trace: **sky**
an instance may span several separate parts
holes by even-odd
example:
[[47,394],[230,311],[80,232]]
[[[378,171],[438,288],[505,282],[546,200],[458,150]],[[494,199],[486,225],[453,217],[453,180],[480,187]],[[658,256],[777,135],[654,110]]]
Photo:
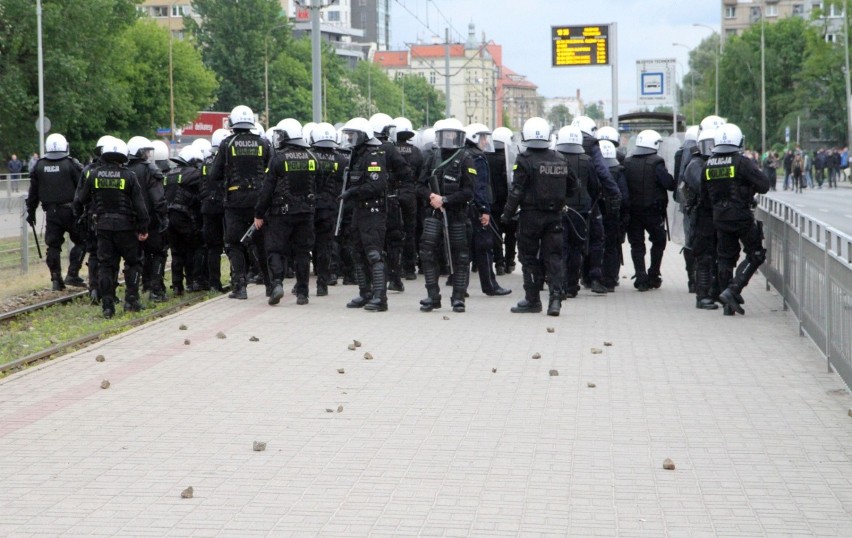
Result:
[[552,68],[551,26],[617,23],[618,51],[619,115],[637,109],[638,87],[636,61],[669,58],[677,59],[677,79],[688,69],[688,48],[672,45],[676,42],[693,48],[713,33],[708,29],[692,25],[696,23],[708,26],[719,32],[722,3],[715,0],[391,0],[391,42],[393,50],[405,50],[405,43],[420,41],[430,44],[437,33],[443,42],[444,28],[450,25],[451,41],[467,41],[469,22],[474,24],[478,41],[485,32],[485,38],[503,46],[504,64],[538,86],[538,93],[545,97],[573,97],[579,88],[584,103],[603,101],[606,115],[610,115],[612,97],[611,66]]

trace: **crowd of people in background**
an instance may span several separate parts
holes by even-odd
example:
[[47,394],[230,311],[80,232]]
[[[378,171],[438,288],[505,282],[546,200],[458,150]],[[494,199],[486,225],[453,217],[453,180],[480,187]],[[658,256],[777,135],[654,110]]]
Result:
[[758,160],[758,152],[748,151],[744,154],[749,158],[760,163],[771,184],[771,190],[776,190],[776,184],[781,179],[783,190],[792,190],[798,193],[807,188],[837,188],[839,181],[849,181],[849,174],[848,147],[821,148],[811,151],[804,151],[798,144],[795,149],[788,149],[782,154],[777,150],[769,151]]

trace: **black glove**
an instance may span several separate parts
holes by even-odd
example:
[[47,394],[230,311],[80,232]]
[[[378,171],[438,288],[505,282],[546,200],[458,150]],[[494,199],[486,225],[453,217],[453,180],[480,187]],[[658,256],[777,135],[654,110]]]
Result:
[[26,218],[26,222],[31,226],[35,226],[36,222],[36,216],[35,212],[29,212],[29,210]]
[[500,218],[500,222],[503,227],[507,227],[511,222],[512,217],[511,214],[507,213],[503,213]]
[[164,218],[159,222],[158,232],[162,234],[163,233],[167,230],[169,226],[169,222],[168,218]]
[[350,199],[354,196],[357,189],[358,188],[351,188],[346,190],[339,195],[337,199],[339,201],[346,201]]

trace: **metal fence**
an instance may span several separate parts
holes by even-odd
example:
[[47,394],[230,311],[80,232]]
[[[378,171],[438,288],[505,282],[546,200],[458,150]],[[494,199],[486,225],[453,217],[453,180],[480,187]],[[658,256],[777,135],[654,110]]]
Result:
[[29,174],[25,172],[18,174],[0,174],[0,197],[8,197],[15,196],[22,193],[26,193],[29,188]]
[[767,251],[767,261],[759,268],[767,280],[767,290],[770,285],[781,293],[785,310],[792,310],[798,321],[800,336],[808,335],[826,356],[829,372],[833,366],[848,385],[852,388],[852,237],[841,232],[811,217],[801,214],[794,207],[761,195],[756,217],[764,222],[765,244]]

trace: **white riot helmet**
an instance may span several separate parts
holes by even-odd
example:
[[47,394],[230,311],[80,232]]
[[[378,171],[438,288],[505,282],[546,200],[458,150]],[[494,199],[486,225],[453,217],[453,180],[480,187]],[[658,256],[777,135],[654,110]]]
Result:
[[69,149],[69,145],[65,137],[58,133],[50,134],[45,141],[45,158],[51,160],[58,160],[68,156]]
[[128,148],[126,143],[118,138],[110,137],[110,139],[106,141],[102,148],[101,156],[103,160],[122,163],[126,163],[128,159]]
[[596,137],[597,125],[594,120],[587,116],[577,116],[572,122],[572,126],[579,127],[582,133],[592,137]]
[[609,126],[604,126],[597,130],[597,139],[601,141],[609,141],[617,148],[620,144],[620,135],[617,129],[613,127]]
[[661,135],[657,132],[653,130],[643,130],[637,135],[636,142],[636,146],[633,153],[635,155],[648,155],[657,153],[662,141]]
[[700,122],[699,127],[699,132],[705,129],[710,129],[715,130],[717,129],[726,123],[726,120],[716,115],[711,115],[706,117]]
[[493,138],[495,149],[504,149],[508,145],[512,144],[513,133],[509,128],[505,127],[497,127],[493,132],[492,138]]
[[264,136],[273,146],[274,147],[276,146],[275,133],[275,127],[273,126],[266,130]]
[[492,153],[494,152],[494,145],[492,139],[492,132],[486,125],[479,123],[472,123],[465,128],[465,137],[466,141],[474,145],[485,152]]
[[583,141],[583,134],[578,126],[564,126],[558,131],[556,139],[556,150],[562,153],[571,154],[584,154]]
[[110,135],[105,135],[100,137],[96,143],[95,148],[95,154],[99,157],[102,153],[102,149],[113,137]]
[[257,135],[264,139],[267,139],[266,134],[266,130],[262,124],[257,121],[250,130],[253,134]]
[[153,150],[153,143],[145,137],[139,136],[134,136],[127,141],[128,152],[131,157],[137,157],[146,160],[149,158],[150,154],[149,152]]
[[152,142],[153,150],[153,161],[167,161],[169,158],[169,152],[168,147],[165,142],[160,140],[156,140]]
[[253,111],[247,106],[243,105],[239,105],[233,108],[229,116],[229,124],[232,129],[243,129],[250,130],[255,128],[255,120]]
[[599,144],[600,150],[605,163],[609,167],[611,167],[619,165],[619,162],[617,158],[617,152],[616,147],[611,141],[607,140],[601,140]]
[[337,133],[334,127],[329,123],[323,122],[318,124],[312,129],[310,137],[310,142],[312,146],[327,148],[333,148],[338,146],[336,141],[337,137]]
[[734,153],[742,150],[744,146],[744,137],[741,130],[737,125],[730,123],[726,123],[718,128],[715,133],[714,140],[714,153],[726,154],[730,153]]
[[430,127],[424,130],[421,135],[419,140],[420,146],[421,151],[430,151],[435,148],[435,129]]
[[699,130],[699,126],[689,126],[685,132],[684,137],[684,142],[691,141],[697,142],[698,138]]
[[317,123],[313,122],[307,122],[302,127],[302,138],[305,143],[310,144],[312,131],[317,127]]
[[276,146],[284,143],[307,147],[307,145],[303,138],[303,129],[301,123],[297,120],[293,118],[287,118],[280,121],[274,128],[276,140],[275,140]]
[[435,142],[437,147],[443,149],[457,149],[463,147],[465,138],[465,131],[463,126],[459,120],[454,118],[439,120],[435,125]]
[[715,129],[706,128],[708,129],[702,129],[698,137],[697,145],[700,152],[703,156],[708,157],[712,155],[715,144],[715,137],[716,133]]
[[413,128],[411,121],[404,117],[398,117],[393,119],[393,122],[395,126],[395,140],[391,140],[396,143],[402,143],[408,141],[414,137],[416,133]]
[[550,126],[544,118],[538,117],[532,117],[525,122],[522,131],[522,141],[527,148],[540,149],[545,149],[549,148],[551,130]]
[[211,139],[211,148],[218,150],[221,142],[231,134],[230,130],[221,128],[213,132]]
[[369,121],[374,136],[380,139],[384,139],[391,135],[390,131],[394,125],[393,119],[388,114],[382,113],[376,113],[370,117]]
[[203,161],[204,157],[201,150],[197,147],[193,145],[189,145],[180,150],[178,157],[178,160],[188,165],[194,165]]
[[192,146],[197,147],[201,152],[203,160],[212,155],[212,145],[210,141],[205,138],[200,138],[193,141]]
[[343,136],[343,144],[345,148],[354,149],[364,144],[373,137],[373,132],[369,120],[362,117],[356,117],[347,121],[342,130]]

